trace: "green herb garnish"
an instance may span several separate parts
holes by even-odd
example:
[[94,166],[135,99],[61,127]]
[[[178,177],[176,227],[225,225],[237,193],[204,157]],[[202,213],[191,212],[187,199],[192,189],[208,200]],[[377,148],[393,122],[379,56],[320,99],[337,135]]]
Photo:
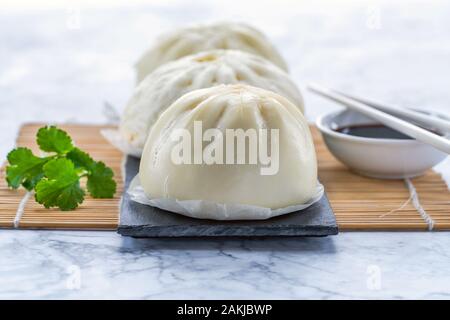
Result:
[[93,160],[89,154],[74,146],[72,139],[66,132],[54,126],[40,128],[37,134],[37,143],[42,151],[46,152],[49,156],[43,157],[35,156],[30,149],[21,147],[11,151],[7,157],[9,164],[6,169],[6,181],[10,187],[16,189],[22,186],[29,191],[35,190],[35,198],[38,203],[43,204],[46,208],[57,207],[63,210],[74,210],[84,201],[85,191],[80,185],[81,178],[87,178],[87,190],[93,198],[112,198],[116,191],[116,183],[113,178],[114,172],[102,162]]

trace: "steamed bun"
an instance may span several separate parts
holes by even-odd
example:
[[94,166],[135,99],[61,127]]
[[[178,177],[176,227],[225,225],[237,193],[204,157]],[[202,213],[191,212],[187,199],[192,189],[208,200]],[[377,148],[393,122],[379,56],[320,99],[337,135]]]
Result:
[[156,41],[155,45],[146,52],[139,60],[136,65],[137,77],[138,82],[142,81],[148,74],[161,65],[170,61],[178,59],[187,55],[214,49],[234,49],[249,52],[263,57],[277,65],[282,69],[287,70],[286,63],[274,47],[262,33],[252,27],[242,23],[223,22],[207,25],[199,25],[183,28],[171,33],[163,35]]
[[[180,200],[203,200],[226,204],[238,204],[251,205],[275,209],[308,202],[316,194],[317,180],[317,164],[314,146],[307,122],[298,108],[287,99],[273,92],[251,86],[239,85],[224,85],[193,91],[184,95],[170,106],[161,116],[152,128],[144,149],[140,165],[139,177],[146,195],[153,198],[168,198]],[[266,147],[272,158],[270,165],[275,165],[276,151],[278,148],[278,171],[263,175],[261,169],[269,166],[260,163],[254,164],[223,164],[211,163],[193,164],[177,163],[173,161],[173,152],[180,142],[173,138],[173,134],[180,129],[185,129],[193,138],[195,133],[194,127],[199,121],[201,121],[203,133],[210,128],[216,128],[222,132],[225,138],[227,129],[254,129],[258,132],[262,129],[278,129],[279,136],[278,141],[272,138],[268,138]],[[202,150],[210,150],[212,144],[220,145],[220,139],[213,138],[208,142],[203,142]],[[248,153],[249,147],[247,144],[246,159],[250,159]],[[227,158],[225,150],[222,159]],[[193,151],[189,157],[195,157]],[[193,141],[189,145],[194,148]]]
[[297,87],[287,73],[263,58],[252,54],[234,50],[214,50],[191,55],[166,64],[157,69],[136,87],[133,95],[127,105],[121,118],[120,129],[121,136],[135,149],[142,150],[150,128],[161,113],[177,99],[187,92],[202,88],[206,88],[222,84],[243,83],[273,91],[286,97],[303,112],[303,102],[302,97]]

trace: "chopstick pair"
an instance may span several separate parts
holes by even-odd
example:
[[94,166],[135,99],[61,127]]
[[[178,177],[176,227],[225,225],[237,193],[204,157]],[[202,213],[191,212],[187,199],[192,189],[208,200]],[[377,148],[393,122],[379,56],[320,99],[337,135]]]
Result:
[[308,88],[312,91],[320,95],[361,113],[387,126],[411,137],[419,141],[429,144],[450,155],[450,141],[444,137],[429,131],[416,125],[395,116],[395,115],[403,117],[420,124],[434,127],[444,134],[450,132],[450,122],[445,120],[410,110],[390,106],[377,102],[343,93],[336,90],[329,89],[316,84],[309,84]]

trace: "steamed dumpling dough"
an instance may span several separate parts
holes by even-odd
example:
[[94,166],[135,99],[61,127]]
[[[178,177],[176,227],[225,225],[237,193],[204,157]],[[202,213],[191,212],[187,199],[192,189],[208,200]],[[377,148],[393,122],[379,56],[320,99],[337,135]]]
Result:
[[136,149],[142,150],[150,128],[161,113],[177,99],[187,92],[202,88],[206,88],[222,84],[243,83],[273,91],[284,96],[293,102],[303,112],[303,100],[298,88],[290,78],[288,74],[270,62],[256,55],[234,50],[214,50],[188,56],[166,64],[157,69],[138,85],[121,118],[120,131],[122,137]]
[[[298,108],[285,98],[270,91],[244,85],[222,85],[211,88],[198,90],[188,93],[179,99],[164,112],[152,128],[141,159],[139,177],[146,195],[153,198],[170,198],[180,200],[205,200],[219,203],[252,205],[275,209],[308,202],[316,194],[317,178],[317,164],[314,146],[307,122]],[[217,128],[224,133],[226,129],[278,129],[279,167],[277,173],[272,175],[261,175],[261,168],[266,166],[259,164],[226,164],[177,164],[172,161],[172,149],[181,142],[171,136],[177,129],[186,129],[194,137],[194,121],[201,121],[203,133],[210,128]],[[204,142],[203,147],[205,151],[211,142]],[[276,140],[268,139],[268,144],[275,144]],[[267,150],[272,150],[270,145]]]
[[199,25],[183,28],[171,33],[160,36],[153,47],[148,50],[140,59],[136,65],[138,83],[144,79],[148,74],[161,65],[170,61],[178,59],[187,55],[214,49],[234,49],[252,53],[263,57],[269,60],[283,69],[287,70],[286,63],[274,47],[262,33],[254,28],[242,23],[230,23],[223,22],[207,25]]

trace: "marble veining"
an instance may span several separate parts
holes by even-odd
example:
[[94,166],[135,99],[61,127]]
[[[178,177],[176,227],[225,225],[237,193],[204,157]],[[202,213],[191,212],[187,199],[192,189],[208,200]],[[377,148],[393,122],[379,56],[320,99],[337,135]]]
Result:
[[78,298],[97,299],[109,298],[154,299],[158,298],[179,299],[201,299],[214,298],[229,299],[252,298],[256,299],[303,298],[333,299],[364,298],[448,298],[450,294],[449,252],[450,238],[446,233],[343,233],[336,237],[281,239],[184,239],[141,239],[125,238],[111,232],[99,232],[25,231],[9,230],[0,232],[0,298]]
[[[293,77],[301,86],[312,81],[406,106],[430,108],[449,113],[450,95],[448,84],[450,80],[449,3],[442,0],[424,4],[420,1],[347,1],[337,4],[333,1],[291,1],[285,6],[278,5],[279,1],[258,3],[257,11],[247,2],[241,2],[239,7],[230,7],[226,1],[154,1],[150,4],[107,8],[100,6],[73,8],[5,9],[0,12],[0,130],[0,159],[4,158],[13,145],[20,124],[28,121],[101,123],[106,121],[101,111],[105,100],[122,110],[135,82],[132,65],[158,33],[189,22],[231,19],[248,21],[263,29],[275,43],[287,60]],[[403,298],[450,299],[450,235],[445,232],[392,232],[342,233],[337,236],[324,238],[242,239],[135,239],[123,237],[113,232],[0,230],[0,299],[19,298],[43,299],[95,298],[172,299],[305,298],[328,299]],[[309,120],[338,106],[304,92],[307,114]],[[436,167],[450,183],[450,159]]]

